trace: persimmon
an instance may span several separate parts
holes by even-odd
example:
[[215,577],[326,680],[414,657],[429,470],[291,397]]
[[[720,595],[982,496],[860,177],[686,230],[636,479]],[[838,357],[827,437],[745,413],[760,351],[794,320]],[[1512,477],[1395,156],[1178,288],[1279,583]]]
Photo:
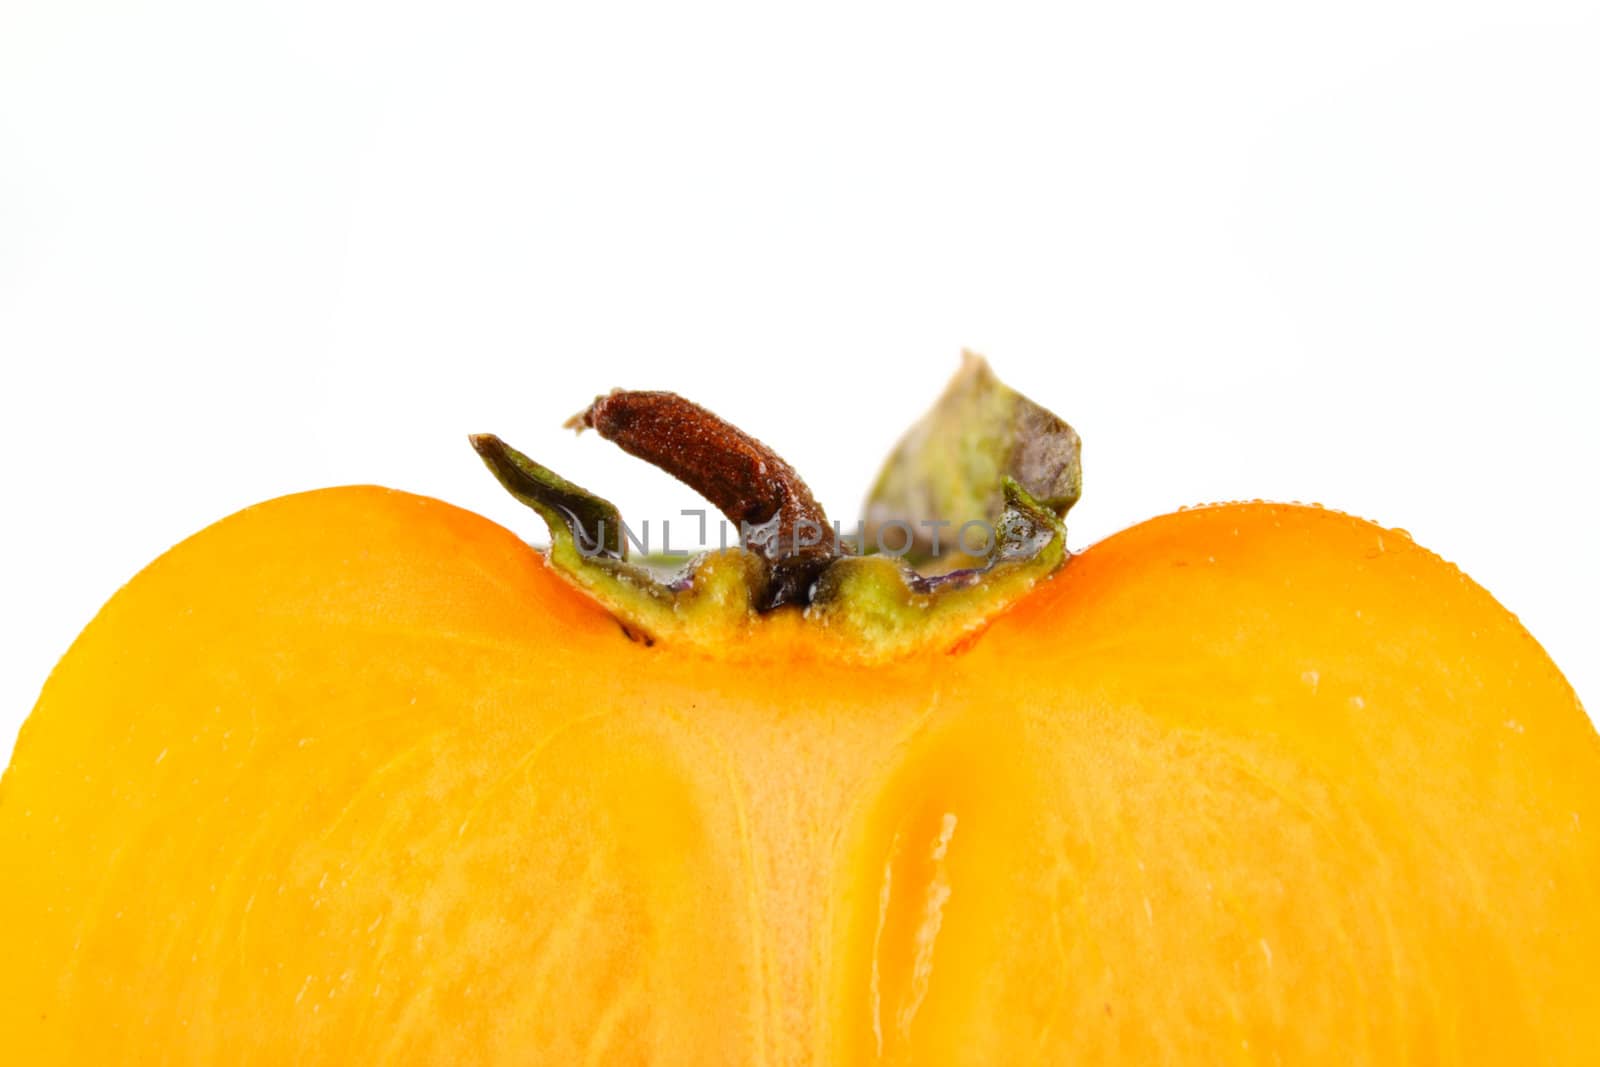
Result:
[[914,472],[951,469],[935,420],[892,461],[869,513],[987,514],[997,541],[982,560],[892,558],[790,536],[825,518],[792,470],[738,431],[668,394],[613,393],[578,421],[687,479],[748,530],[746,540],[668,577],[626,556],[615,509],[490,437],[474,441],[498,476],[551,521],[549,550],[456,506],[388,489],[354,486],[280,498],[228,517],[161,556],[108,602],[51,674],[0,786],[0,1039],[7,1063],[484,1064],[1592,1063],[1600,1044],[1600,740],[1564,677],[1514,617],[1467,577],[1399,532],[1328,510],[1253,502],[1179,510],[1068,555],[1059,520],[1078,492],[1076,436],[971,366],[943,408],[991,429],[968,441],[988,485],[962,475],[930,489]]

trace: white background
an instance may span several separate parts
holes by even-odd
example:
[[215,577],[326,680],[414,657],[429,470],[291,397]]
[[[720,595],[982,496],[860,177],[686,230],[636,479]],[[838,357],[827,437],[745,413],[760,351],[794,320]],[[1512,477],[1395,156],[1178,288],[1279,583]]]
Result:
[[1048,15],[976,4],[958,15],[927,7],[534,10],[531,4],[78,2],[7,0],[0,10],[0,447],[5,504],[0,536],[0,755],[69,640],[119,584],[173,542],[245,504],[298,489],[371,481],[443,497],[542,538],[539,524],[501,493],[463,441],[468,431],[493,430],[638,517],[674,514],[698,500],[602,442],[562,432],[560,421],[609,386],[677,388],[755,432],[791,459],[835,516],[852,517],[880,456],[937,392],[964,345],[986,352],[1004,376],[1072,421],[1086,438],[1086,495],[1069,523],[1075,548],[1181,504],[1245,496],[1318,501],[1411,530],[1516,610],[1592,703],[1600,697],[1594,414],[1600,315],[1600,26],[1592,4],[1080,4]]

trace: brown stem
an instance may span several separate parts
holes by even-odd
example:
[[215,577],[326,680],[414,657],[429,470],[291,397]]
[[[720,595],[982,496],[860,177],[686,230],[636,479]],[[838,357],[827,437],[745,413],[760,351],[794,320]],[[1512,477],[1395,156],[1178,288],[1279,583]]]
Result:
[[567,424],[576,428],[593,428],[603,438],[674,476],[709,500],[729,520],[739,526],[742,544],[772,565],[772,577],[762,608],[807,599],[810,585],[820,571],[842,553],[825,514],[795,470],[767,446],[698,405],[670,392],[617,390],[600,398]]

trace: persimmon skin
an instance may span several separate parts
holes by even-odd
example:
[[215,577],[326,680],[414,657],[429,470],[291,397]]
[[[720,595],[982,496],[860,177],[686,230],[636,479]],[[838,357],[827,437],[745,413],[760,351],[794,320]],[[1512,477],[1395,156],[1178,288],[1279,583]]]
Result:
[[1593,993],[1600,970],[1600,741],[1563,677],[1514,618],[1457,570],[1394,532],[1327,510],[1255,504],[1196,509],[1156,518],[1088,549],[974,639],[881,663],[839,660],[796,610],[764,616],[743,641],[718,652],[636,642],[507,530],[441,502],[364,486],[285,497],[241,512],[174,548],[113,597],[52,673],[0,787],[0,1040],[14,1063],[356,1063],[953,1064],[1122,1062],[1587,1063],[1600,1043]]

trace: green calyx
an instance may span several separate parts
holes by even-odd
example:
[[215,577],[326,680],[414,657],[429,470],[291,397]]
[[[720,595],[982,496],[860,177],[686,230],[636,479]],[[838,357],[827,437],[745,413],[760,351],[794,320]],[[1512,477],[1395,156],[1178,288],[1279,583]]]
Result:
[[960,553],[956,536],[962,524],[973,520],[996,522],[1009,504],[1002,489],[1007,478],[1015,482],[1040,505],[1063,517],[1081,495],[1081,444],[1078,434],[1059,417],[1002,383],[982,357],[964,351],[961,366],[934,407],[903,436],[882,467],[867,501],[865,516],[869,537],[875,538],[889,525],[905,524],[916,534],[906,558],[917,564],[934,563]]
[[702,554],[672,569],[628,559],[624,522],[616,506],[547,469],[493,435],[473,435],[471,444],[504,487],[543,518],[551,533],[547,564],[610,611],[631,636],[717,646],[778,612],[800,612],[806,624],[862,656],[881,657],[934,642],[946,645],[981,626],[1068,559],[1062,517],[1079,495],[1079,437],[1062,420],[1001,384],[982,360],[969,354],[939,403],[896,447],[870,496],[860,545],[841,539],[796,473],[768,448],[710,413],[672,394],[612,392],[572,420],[673,474],[705,496],[741,531],[741,545]]
[[884,648],[913,646],[930,635],[941,634],[953,640],[977,628],[1061,566],[1066,560],[1065,529],[1059,516],[1036,501],[1014,478],[1002,477],[1003,507],[995,525],[995,544],[980,565],[924,575],[904,559],[873,555],[840,558],[822,573],[809,612],[823,624],[861,642],[873,642]]

